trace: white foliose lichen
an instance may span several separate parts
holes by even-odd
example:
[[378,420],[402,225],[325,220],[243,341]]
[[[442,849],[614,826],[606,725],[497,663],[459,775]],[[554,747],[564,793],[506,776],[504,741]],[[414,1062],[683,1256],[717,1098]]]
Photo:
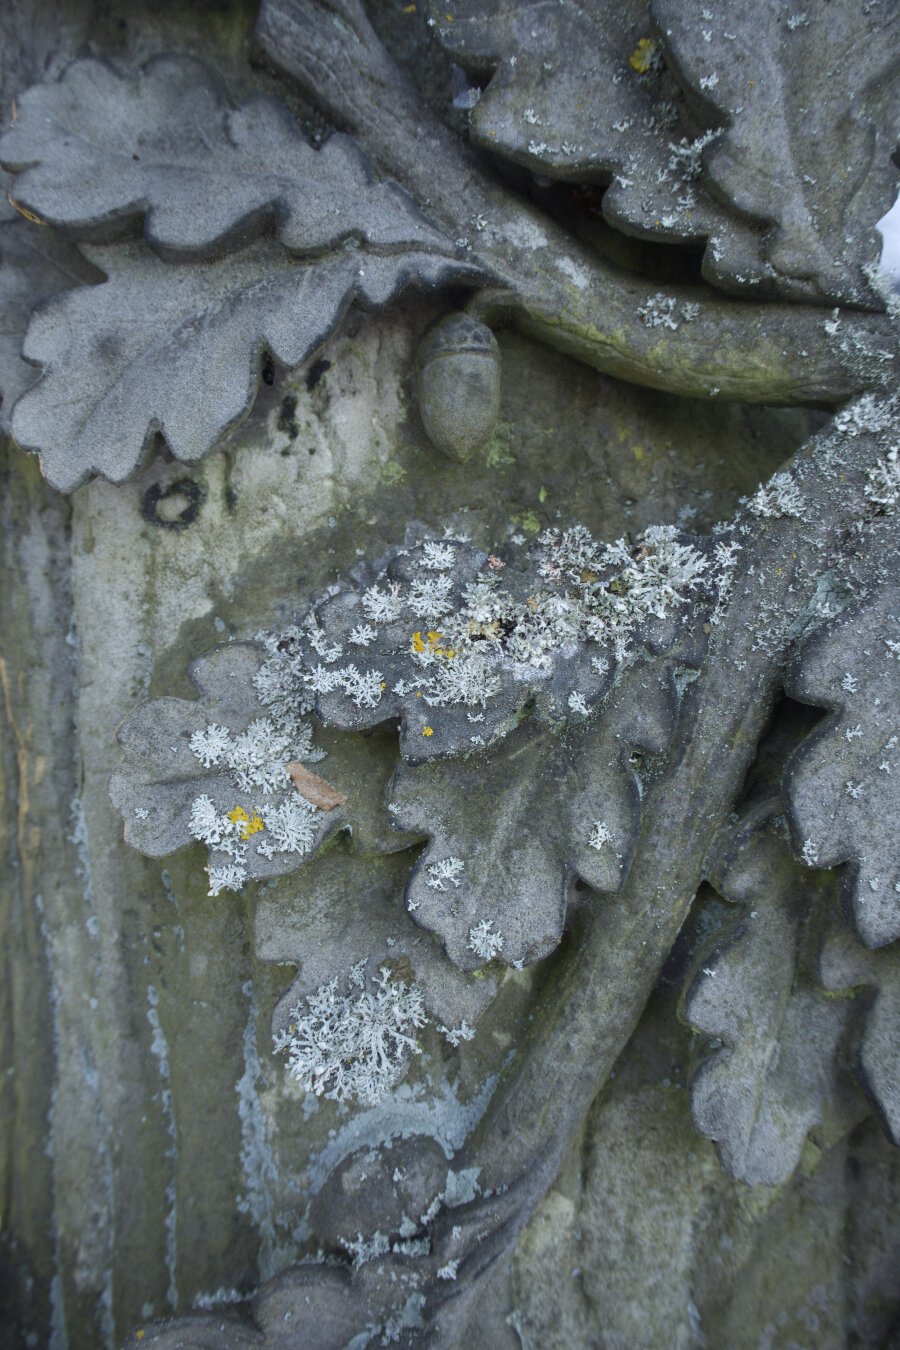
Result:
[[884,397],[874,393],[869,393],[852,402],[835,416],[833,423],[834,430],[842,435],[854,439],[863,434],[878,434],[896,429],[897,407],[896,399]]
[[608,826],[605,821],[597,820],[592,827],[588,839],[589,846],[597,851],[602,851],[606,845],[612,842],[612,834]]
[[703,151],[722,134],[720,129],[710,129],[694,140],[683,138],[677,143],[669,142],[670,155],[667,164],[657,173],[657,180],[660,185],[666,184],[679,193],[678,206],[683,209],[692,209],[696,204],[696,187],[703,170]]
[[212,851],[226,854],[230,861],[211,866],[208,870],[211,896],[226,890],[239,891],[247,879],[247,861],[249,840],[259,833],[265,835],[257,841],[257,850],[264,857],[271,859],[278,853],[308,854],[315,843],[318,808],[299,796],[289,797],[277,803],[264,803],[259,810],[252,813],[239,805],[227,813],[219,811],[210,797],[204,793],[193,800],[189,822],[191,834]]
[[455,1049],[464,1041],[471,1041],[475,1035],[475,1031],[464,1018],[458,1027],[448,1027],[442,1024],[438,1026],[438,1030]]
[[465,866],[464,860],[452,856],[429,864],[426,869],[427,873],[426,883],[430,888],[441,891],[446,890],[446,883],[450,883],[456,889],[461,885],[461,876]]
[[676,316],[677,300],[662,293],[657,293],[636,310],[646,328],[665,328],[671,331],[677,330],[680,322]]
[[468,946],[475,954],[484,960],[491,960],[501,952],[504,944],[502,934],[494,930],[492,920],[483,920],[469,930]]
[[400,618],[403,611],[404,603],[401,597],[401,588],[398,582],[389,582],[384,589],[376,585],[368,589],[361,597],[361,604],[364,612],[371,621],[377,623],[391,622]]
[[304,1090],[340,1102],[356,1099],[363,1104],[375,1104],[401,1079],[411,1056],[421,1052],[414,1032],[428,1024],[422,988],[394,978],[389,970],[383,967],[373,981],[373,988],[355,995],[339,993],[337,979],[319,988],[291,1011],[289,1026],[275,1038],[275,1051],[287,1053],[288,1071]]
[[270,859],[276,852],[285,852],[303,855],[310,851],[315,841],[317,808],[301,797],[295,797],[274,805],[262,805],[261,814],[267,837],[258,844],[259,852]]
[[[714,594],[721,569],[712,568],[711,547],[671,526],[650,527],[637,540],[597,541],[584,526],[546,530],[531,548],[507,561],[479,551],[458,536],[393,550],[373,585],[328,593],[316,616],[268,640],[282,668],[290,672],[297,700],[320,698],[325,716],[339,725],[367,723],[396,714],[398,699],[415,722],[428,753],[446,753],[446,741],[437,737],[448,724],[425,715],[430,710],[457,709],[478,722],[492,703],[483,732],[452,731],[468,753],[507,733],[512,723],[505,705],[526,699],[529,684],[549,690],[552,681],[555,714],[586,716],[614,679],[618,668],[642,652],[641,626],[683,610],[698,593]],[[357,649],[354,662],[344,663],[344,645],[350,641]],[[576,671],[576,656],[593,643]]]
[[221,769],[237,793],[258,796],[262,804],[252,812],[237,804],[230,812],[220,811],[205,793],[192,802],[189,828],[192,835],[212,849],[226,853],[230,861],[209,867],[210,894],[215,895],[224,890],[239,890],[247,878],[248,839],[266,829],[271,835],[256,847],[269,859],[277,852],[306,853],[312,846],[315,828],[311,818],[317,810],[301,799],[290,799],[276,806],[264,803],[263,799],[292,791],[289,763],[319,758],[312,746],[312,727],[304,717],[313,704],[305,682],[296,679],[280,647],[283,635],[266,640],[269,654],[252,681],[264,715],[254,720],[238,734],[215,721],[191,734],[189,748],[205,769]]
[[747,509],[758,518],[769,518],[792,517],[802,519],[805,506],[804,500],[794,480],[787,473],[778,473],[758,488],[756,492],[747,502]]
[[876,463],[867,476],[866,497],[869,502],[885,511],[894,510],[900,503],[900,449],[896,445],[891,447],[886,455]]

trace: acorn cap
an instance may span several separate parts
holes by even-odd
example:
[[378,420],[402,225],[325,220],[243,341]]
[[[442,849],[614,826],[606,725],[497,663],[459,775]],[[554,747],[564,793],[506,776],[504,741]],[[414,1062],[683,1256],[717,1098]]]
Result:
[[416,360],[416,380],[420,414],[427,434],[434,445],[453,459],[465,461],[489,438],[500,412],[500,351],[493,333],[487,326],[463,312],[444,317],[427,332],[418,349]]

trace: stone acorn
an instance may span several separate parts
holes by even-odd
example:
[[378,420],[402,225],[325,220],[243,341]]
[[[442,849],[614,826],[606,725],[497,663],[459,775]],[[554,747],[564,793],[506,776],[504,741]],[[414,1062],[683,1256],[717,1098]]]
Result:
[[501,358],[498,345],[490,328],[462,311],[445,316],[429,329],[419,346],[416,358],[416,385],[421,419],[429,438],[436,447],[453,459],[464,462],[489,438],[499,415]]

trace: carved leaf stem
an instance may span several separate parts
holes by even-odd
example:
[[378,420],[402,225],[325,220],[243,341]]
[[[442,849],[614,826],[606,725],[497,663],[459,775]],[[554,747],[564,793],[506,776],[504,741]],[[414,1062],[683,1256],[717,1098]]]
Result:
[[[640,314],[658,288],[616,269],[535,208],[490,177],[474,154],[428,109],[380,43],[358,0],[263,0],[256,36],[266,55],[299,84],[336,123],[349,128],[373,159],[405,185],[454,238],[468,238],[473,252],[509,289],[489,295],[479,317],[503,316],[557,348],[619,378],[695,397],[712,396],[775,404],[839,401],[879,380],[877,351],[887,342],[889,327],[884,316],[853,313],[843,320],[854,341],[828,342],[822,312],[816,307],[727,301],[711,290],[681,285],[666,288],[675,305],[701,303],[697,318],[674,331],[646,326]],[[369,115],[372,105],[383,111],[376,120]]]

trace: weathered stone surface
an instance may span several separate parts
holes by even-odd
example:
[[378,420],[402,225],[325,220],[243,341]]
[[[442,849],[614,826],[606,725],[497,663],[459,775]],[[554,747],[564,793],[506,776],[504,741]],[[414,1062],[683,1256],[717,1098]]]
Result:
[[[319,106],[377,108],[364,137],[411,166],[402,174],[454,244],[501,263],[523,302],[519,317],[627,376],[704,392],[700,402],[628,386],[498,327],[504,374],[496,431],[464,466],[431,452],[413,399],[414,353],[428,327],[462,298],[408,295],[374,316],[352,308],[313,361],[288,373],[265,361],[255,404],[214,455],[185,469],[158,445],[130,483],[87,482],[64,505],[15,446],[4,444],[2,654],[0,918],[8,952],[0,1107],[4,1199],[0,1323],[10,1343],[75,1350],[145,1345],[239,1347],[488,1346],[882,1344],[897,1320],[896,1123],[893,948],[868,949],[817,903],[806,920],[782,855],[736,879],[717,862],[731,813],[781,791],[785,758],[814,716],[782,698],[783,739],[765,733],[789,654],[841,607],[871,603],[871,562],[892,526],[888,454],[898,430],[890,402],[864,399],[835,419],[728,404],[716,387],[815,400],[861,378],[883,381],[893,358],[877,321],[709,298],[709,314],[652,328],[637,311],[671,316],[670,297],[572,245],[571,217],[526,202],[456,140],[448,156],[354,0],[266,6],[291,16],[283,62],[316,65]],[[342,790],[333,835],[296,870],[210,897],[202,848],[147,858],[125,844],[107,793],[120,720],[131,756],[116,789],[149,851],[184,839],[168,798],[197,788],[197,755],[188,760],[147,709],[175,708],[177,732],[226,710],[238,737],[254,709],[241,686],[254,675],[259,630],[287,632],[313,599],[352,591],[368,560],[383,558],[414,520],[417,539],[466,534],[483,559],[576,521],[647,563],[649,525],[707,535],[729,583],[704,600],[695,662],[648,631],[615,681],[590,758],[562,752],[600,716],[557,701],[581,675],[576,653],[540,712],[512,699],[529,753],[504,761],[518,734],[402,768],[396,725],[316,727],[314,769]],[[765,1037],[803,1050],[789,1079],[761,1051],[754,1010],[733,1031],[755,1050],[744,1081],[788,1107],[781,1181],[753,1191],[724,1172],[689,1120],[690,1035],[674,1016],[678,988],[710,947],[781,1001],[766,1013]],[[525,968],[457,969],[406,906],[406,885],[423,886],[437,840],[488,833],[476,769],[497,752],[484,792],[520,798],[505,814],[508,837],[540,838],[549,865],[527,876],[529,923],[553,909],[554,954]],[[430,1021],[417,1020],[415,1051],[376,1103],[308,1093],[272,1051],[272,1036],[332,984],[345,1001],[370,988],[378,965],[386,983],[423,988]],[[83,14],[59,36],[66,57],[99,54],[128,81],[159,52],[203,53],[238,104],[261,88],[293,101],[287,82],[246,62],[252,5]],[[529,786],[544,773],[565,797],[624,801],[623,859],[583,870],[562,806]],[[820,1079],[794,1011],[815,982],[825,984],[823,1038],[846,1056],[878,1117],[840,1138],[867,1103],[824,1059]],[[738,935],[705,879],[772,918],[771,942]],[[389,779],[435,839],[393,829]],[[130,241],[107,245],[191,277],[218,263],[173,263]],[[718,1018],[716,977],[703,976],[698,1003]],[[792,1174],[784,1161],[814,1116],[820,1116]],[[622,595],[587,565],[578,583]],[[40,78],[44,55],[35,43],[23,84]],[[809,885],[830,902],[838,878],[817,876]],[[747,1117],[738,1099],[726,1123],[736,1137]],[[481,317],[504,312],[496,294],[481,296]],[[778,872],[770,897],[756,873]],[[159,793],[156,819],[138,798]]]
[[[602,538],[625,523],[636,532],[664,516],[672,499],[699,502],[693,524],[706,529],[784,458],[803,436],[807,416],[711,405],[684,406],[669,396],[635,392],[510,334],[500,334],[506,369],[500,436],[481,453],[479,477],[430,451],[410,415],[412,390],[396,372],[411,371],[413,351],[436,309],[417,300],[388,320],[358,320],[322,352],[330,367],[309,391],[305,371],[264,389],[234,448],[190,471],[203,500],[186,528],[169,530],[144,504],[186,473],[158,457],[126,487],[95,482],[74,495],[71,536],[56,498],[40,487],[36,466],[10,445],[7,546],[22,538],[25,554],[5,591],[10,610],[5,657],[10,690],[18,690],[5,742],[8,765],[32,763],[47,804],[28,785],[29,810],[54,823],[53,840],[27,830],[7,835],[15,876],[32,878],[17,912],[36,920],[32,897],[43,895],[45,938],[15,958],[17,996],[29,1000],[8,1050],[31,1080],[32,1101],[20,1086],[18,1139],[42,1140],[50,1093],[56,1094],[52,1201],[42,1143],[18,1176],[16,1233],[26,1234],[44,1284],[23,1278],[15,1325],[47,1334],[50,1280],[57,1276],[57,1317],[78,1349],[114,1342],[149,1319],[224,1289],[245,1293],[304,1253],[302,1214],[333,1165],[409,1122],[457,1148],[476,1111],[480,1086],[500,1066],[529,986],[505,989],[492,1025],[478,1006],[461,1009],[480,1034],[452,1056],[452,1082],[400,1100],[394,1112],[341,1119],[331,1103],[306,1116],[269,1051],[273,1012],[327,977],[312,898],[347,938],[336,957],[352,964],[375,933],[338,908],[349,887],[367,886],[365,851],[350,872],[282,878],[258,896],[208,898],[200,847],[155,863],[126,846],[106,789],[118,752],[111,730],[149,693],[191,697],[187,664],[229,634],[240,638],[290,622],[293,599],[315,594],[363,548],[383,550],[409,518],[439,523],[459,511],[484,540],[552,524],[561,502]],[[95,1193],[94,1245],[85,1247],[81,1183],[113,1129],[122,1145],[108,1148],[110,1189]],[[397,855],[393,882],[386,873],[379,942],[397,932],[390,917],[413,859]],[[50,975],[40,976],[44,950],[56,951],[52,984],[65,1017],[65,1049],[53,1056]],[[62,555],[56,572],[39,561],[43,531],[56,519]],[[67,837],[78,784],[84,826],[79,857]],[[37,651],[22,625],[29,615],[59,656]],[[84,975],[101,949],[104,972],[85,996]],[[56,597],[72,549],[71,601]],[[282,897],[283,889],[308,876],[313,890]],[[59,725],[41,711],[56,688]],[[445,1022],[456,1006],[449,987],[439,1008]],[[84,1079],[85,1062],[104,1066],[97,1080]],[[299,958],[304,986],[292,989],[293,965]],[[3,815],[7,830],[23,809],[20,804]],[[101,1297],[112,1290],[110,1322]],[[436,952],[435,968],[454,969]],[[21,1248],[9,1258],[21,1273]]]

